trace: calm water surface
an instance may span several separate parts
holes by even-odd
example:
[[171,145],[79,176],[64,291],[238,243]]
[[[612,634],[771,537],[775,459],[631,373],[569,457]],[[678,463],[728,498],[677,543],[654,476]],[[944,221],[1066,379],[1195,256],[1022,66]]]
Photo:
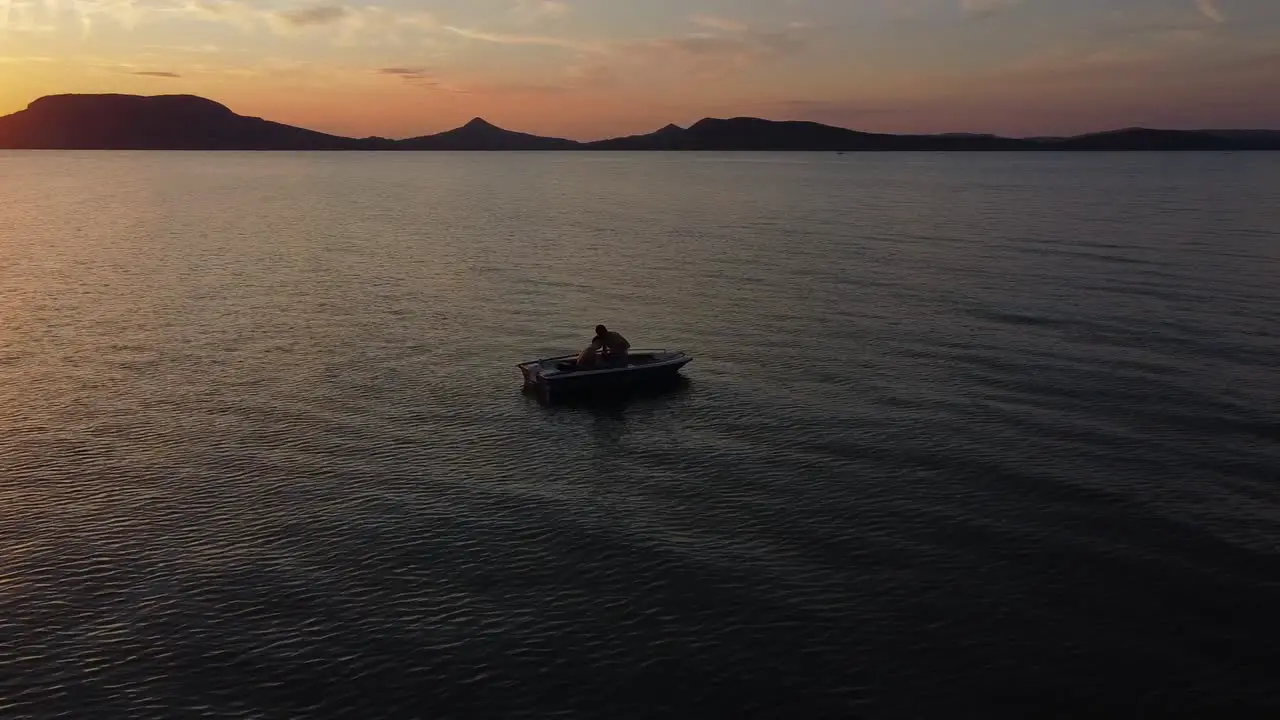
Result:
[[[6,718],[949,717],[1277,714],[1280,656],[1273,631],[1280,589],[1280,155],[938,155],[256,154],[0,153],[0,715]],[[602,321],[638,345],[691,351],[686,388],[603,406],[547,408],[520,394],[517,361],[578,350]]]

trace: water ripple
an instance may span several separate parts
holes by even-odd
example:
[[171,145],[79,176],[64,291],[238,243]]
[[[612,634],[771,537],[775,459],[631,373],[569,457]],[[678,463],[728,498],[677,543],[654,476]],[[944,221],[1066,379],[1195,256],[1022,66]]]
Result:
[[[787,163],[723,157],[285,155],[0,153],[12,173],[0,283],[0,558],[0,717],[102,717],[866,717],[1113,714],[1268,715],[1280,709],[1272,650],[1263,632],[1280,600],[1280,408],[1277,214],[1266,192],[1280,181],[1280,164],[1263,155],[789,157]],[[614,404],[544,407],[519,393],[515,362],[579,348],[598,321],[620,328],[635,344],[691,350],[687,386]],[[1202,174],[1217,177],[1216,206],[1203,208]]]

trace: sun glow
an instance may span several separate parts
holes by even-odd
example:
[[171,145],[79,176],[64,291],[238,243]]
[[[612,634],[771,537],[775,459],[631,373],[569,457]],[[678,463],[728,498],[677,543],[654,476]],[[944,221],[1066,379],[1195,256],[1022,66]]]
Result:
[[653,130],[669,122],[688,123],[704,116],[755,115],[780,119],[801,118],[878,131],[1056,134],[1130,125],[1280,124],[1280,99],[1265,90],[1280,33],[1280,5],[1264,0],[1236,0],[1230,4],[1192,0],[1106,13],[1085,5],[963,0],[927,3],[855,3],[821,0],[800,4],[703,0],[687,8],[609,0],[509,0],[283,5],[265,0],[0,0],[0,112],[14,112],[41,95],[70,92],[187,93],[210,97],[239,111],[336,133],[404,137],[446,129],[479,114],[511,128],[582,139]]

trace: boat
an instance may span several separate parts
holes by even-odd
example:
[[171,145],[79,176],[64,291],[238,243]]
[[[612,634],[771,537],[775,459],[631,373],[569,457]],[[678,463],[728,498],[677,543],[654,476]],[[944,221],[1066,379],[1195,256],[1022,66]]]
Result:
[[584,368],[578,366],[576,354],[530,361],[517,365],[523,376],[525,389],[535,392],[547,402],[568,395],[580,395],[624,389],[636,389],[668,383],[679,379],[679,371],[693,359],[690,355],[681,351],[659,350],[636,350],[628,353],[626,364]]

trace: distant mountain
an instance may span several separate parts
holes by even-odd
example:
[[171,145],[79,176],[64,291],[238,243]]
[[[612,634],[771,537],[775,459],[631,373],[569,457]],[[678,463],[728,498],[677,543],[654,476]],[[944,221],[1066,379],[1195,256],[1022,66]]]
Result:
[[685,149],[704,150],[860,150],[874,149],[876,135],[811,122],[793,121],[774,121],[744,117],[727,119],[709,118],[698,121],[686,131]]
[[1201,133],[1224,137],[1239,142],[1244,142],[1258,149],[1280,149],[1280,131],[1274,130],[1200,130]]
[[588,149],[603,150],[679,150],[684,149],[687,133],[685,129],[673,124],[669,125],[653,133],[616,138],[592,142],[585,145]]
[[726,151],[758,150],[827,151],[935,150],[992,150],[1029,149],[1028,142],[989,135],[964,134],[930,135],[924,136],[873,134],[805,121],[774,121],[755,118],[740,117],[728,119],[705,118],[686,130],[672,124],[654,133],[586,143],[588,149],[619,150],[693,150]]
[[581,143],[565,139],[544,137],[501,129],[480,118],[476,118],[462,127],[441,133],[402,140],[397,143],[399,148],[407,150],[495,150],[502,151],[525,150],[568,150],[581,148]]
[[1242,143],[1227,137],[1202,132],[1162,130],[1143,128],[1129,128],[1115,131],[1089,134],[1064,139],[1050,145],[1053,149],[1068,150],[1233,150]]
[[1035,149],[1034,145],[1025,141],[991,136],[951,135],[895,135],[866,133],[805,121],[776,121],[741,117],[730,119],[704,119],[690,127],[686,134],[683,148],[694,150],[723,150],[862,151],[919,150],[936,151],[969,150],[1006,150]]
[[237,115],[225,106],[200,97],[180,95],[147,96],[109,95],[58,95],[38,99],[21,112],[0,118],[0,148],[50,149],[281,150],[320,150],[369,149],[377,145],[376,141],[360,141],[307,130],[256,118]]
[[0,149],[305,150],[697,150],[720,151],[983,151],[1280,150],[1280,130],[1216,130],[1186,131],[1134,128],[1070,137],[1012,139],[985,134],[900,135],[867,133],[813,122],[768,120],[757,118],[703,119],[686,129],[672,124],[652,133],[584,143],[505,130],[478,118],[457,129],[398,141],[374,137],[359,139],[336,136],[237,114],[221,104],[196,96],[60,95],[37,99],[25,110],[0,118]]

